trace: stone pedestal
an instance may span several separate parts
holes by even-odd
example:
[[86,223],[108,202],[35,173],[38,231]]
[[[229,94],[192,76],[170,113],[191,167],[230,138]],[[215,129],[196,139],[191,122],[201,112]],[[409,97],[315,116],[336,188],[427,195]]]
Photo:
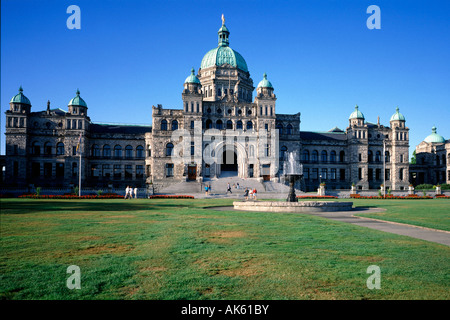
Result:
[[441,195],[441,187],[439,186],[437,186],[435,192],[436,195]]
[[321,196],[325,196],[325,186],[320,186],[318,189],[318,195]]
[[351,186],[351,189],[350,194],[357,194],[356,186]]
[[414,189],[414,187],[413,186],[409,186],[408,194],[410,195],[414,195],[415,194]]

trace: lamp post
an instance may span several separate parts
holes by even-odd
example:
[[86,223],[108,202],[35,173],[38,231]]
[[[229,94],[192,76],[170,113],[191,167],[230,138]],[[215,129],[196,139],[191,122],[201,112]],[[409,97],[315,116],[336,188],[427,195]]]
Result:
[[386,196],[386,150],[385,139],[383,139],[383,160],[383,170],[384,180],[383,189],[383,198],[387,197]]

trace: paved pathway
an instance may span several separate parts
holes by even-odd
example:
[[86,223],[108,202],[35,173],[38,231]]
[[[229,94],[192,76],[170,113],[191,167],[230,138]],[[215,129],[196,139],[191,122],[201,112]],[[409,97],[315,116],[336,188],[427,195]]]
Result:
[[[347,223],[391,233],[407,236],[450,246],[450,232],[432,229],[410,225],[361,217],[354,216],[354,214],[363,213],[372,213],[385,211],[385,209],[377,208],[364,208],[358,207],[351,211],[329,212],[318,212],[304,213]],[[235,210],[230,206],[225,207],[216,207],[217,210]]]

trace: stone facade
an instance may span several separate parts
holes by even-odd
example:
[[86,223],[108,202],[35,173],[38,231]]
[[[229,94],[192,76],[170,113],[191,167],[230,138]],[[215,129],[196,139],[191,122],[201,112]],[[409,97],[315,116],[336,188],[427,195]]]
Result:
[[[408,149],[409,145],[409,130],[402,119],[391,121],[389,127],[367,122],[358,109],[350,117],[348,127],[345,131],[335,128],[327,132],[309,132],[300,130],[300,114],[277,114],[274,88],[265,75],[256,88],[256,94],[253,99],[254,85],[244,58],[229,47],[229,32],[224,23],[219,31],[219,46],[206,54],[197,73],[193,70],[184,83],[181,97],[182,109],[167,109],[159,105],[152,107],[152,126],[143,126],[95,123],[89,118],[87,105],[77,91],[77,96],[69,102],[68,112],[58,108],[35,112],[31,112],[31,102],[20,92],[10,101],[10,110],[6,111],[6,169],[5,184],[12,186],[58,186],[77,185],[81,150],[81,186],[122,188],[128,185],[143,187],[151,183],[160,186],[187,180],[202,181],[234,174],[240,177],[283,182],[283,162],[286,152],[297,151],[304,166],[303,189],[316,190],[322,181],[331,189],[349,189],[353,182],[359,189],[379,188],[386,175],[386,185],[395,190],[407,189],[409,183]],[[386,171],[383,162],[383,140],[386,153]],[[81,142],[77,151],[80,136]]]

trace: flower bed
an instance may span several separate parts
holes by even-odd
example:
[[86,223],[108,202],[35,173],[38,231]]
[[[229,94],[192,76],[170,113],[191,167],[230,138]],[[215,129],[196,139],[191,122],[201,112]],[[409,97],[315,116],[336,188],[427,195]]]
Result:
[[450,196],[442,195],[443,194],[439,195],[436,195],[436,198],[443,199],[450,199]]
[[96,199],[123,199],[123,196],[122,196],[115,194],[107,194],[99,196],[97,195],[89,195],[79,196],[70,194],[60,195],[39,195],[39,196],[35,194],[25,194],[18,197],[21,198],[42,199]]
[[184,195],[153,195],[149,196],[149,199],[194,199],[194,196]]
[[322,196],[318,196],[308,195],[306,196],[297,196],[298,199],[336,199],[339,197],[327,195]]
[[350,196],[351,198],[360,199],[433,199],[433,197],[429,196],[419,196],[415,194],[413,195],[404,196],[400,196],[386,195],[386,197],[380,196],[362,196],[359,194],[351,194]]

